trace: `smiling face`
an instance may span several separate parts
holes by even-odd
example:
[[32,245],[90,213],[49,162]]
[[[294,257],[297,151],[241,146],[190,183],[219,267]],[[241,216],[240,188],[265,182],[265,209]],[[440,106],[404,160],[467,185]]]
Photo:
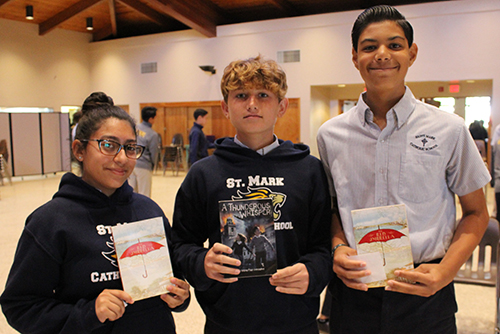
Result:
[[[128,158],[125,154],[124,148],[115,156],[110,156],[102,154],[99,149],[98,142],[94,141],[89,141],[85,147],[82,144],[78,139],[73,142],[73,151],[78,160],[83,163],[82,179],[89,184],[103,192],[106,196],[111,196],[118,188],[122,186],[132,172],[136,164],[136,160]],[[89,139],[109,139],[117,142],[121,144],[129,144],[136,143],[136,136],[129,122],[112,117],[104,120],[100,128],[91,135]]]
[[263,144],[267,145],[271,143],[273,138],[274,127],[278,117],[282,117],[285,113],[288,106],[288,99],[279,100],[277,96],[272,92],[266,89],[260,88],[244,88],[230,91],[228,92],[227,102],[222,101],[221,104],[224,115],[229,119],[235,128],[239,140],[251,147],[247,142],[255,142],[256,138],[261,140]]
[[353,47],[352,53],[354,66],[359,70],[365,83],[367,92],[381,90],[395,92],[402,95],[404,94],[404,87],[405,77],[409,68],[415,61],[418,49],[414,42],[410,48],[403,30],[395,21],[386,20],[388,21],[377,22],[369,24],[362,32],[359,39],[357,52]]

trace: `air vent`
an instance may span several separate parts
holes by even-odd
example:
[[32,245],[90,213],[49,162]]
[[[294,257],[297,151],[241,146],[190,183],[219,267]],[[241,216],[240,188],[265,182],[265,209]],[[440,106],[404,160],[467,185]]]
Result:
[[278,51],[277,57],[278,63],[283,63],[300,62],[300,50],[290,50],[288,51]]
[[156,73],[157,71],[157,62],[152,62],[148,63],[141,63],[141,72],[142,74],[149,73]]

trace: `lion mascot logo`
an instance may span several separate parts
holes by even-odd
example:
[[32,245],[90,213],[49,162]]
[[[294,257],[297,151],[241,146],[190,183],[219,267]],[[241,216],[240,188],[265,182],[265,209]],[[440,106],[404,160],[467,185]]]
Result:
[[285,204],[286,200],[286,195],[282,193],[273,192],[269,189],[264,187],[256,188],[247,187],[248,192],[246,193],[239,190],[237,192],[238,196],[232,196],[232,200],[248,199],[267,198],[271,198],[273,205],[273,218],[275,222],[280,219],[281,213],[280,208]]

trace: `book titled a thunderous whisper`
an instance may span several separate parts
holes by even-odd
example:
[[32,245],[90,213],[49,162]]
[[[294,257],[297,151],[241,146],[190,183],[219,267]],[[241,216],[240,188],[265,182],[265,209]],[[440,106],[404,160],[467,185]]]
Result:
[[[224,201],[219,201],[219,208],[221,239],[222,243],[232,248],[233,252],[230,256],[241,260],[240,273],[235,277],[242,278],[248,277],[269,276],[276,272],[277,267],[276,246],[276,242],[273,215],[273,206],[271,198],[260,198],[256,199],[248,199]],[[226,275],[226,277],[234,277],[231,275]]]
[[[358,255],[369,254],[374,255],[381,267],[382,277],[379,276],[375,281],[366,282],[369,288],[386,286],[388,280],[406,280],[398,278],[394,275],[394,271],[400,269],[414,269],[405,204],[401,204],[356,210],[351,210],[355,238]],[[380,254],[379,258],[376,254]],[[375,267],[372,271],[376,271]]]

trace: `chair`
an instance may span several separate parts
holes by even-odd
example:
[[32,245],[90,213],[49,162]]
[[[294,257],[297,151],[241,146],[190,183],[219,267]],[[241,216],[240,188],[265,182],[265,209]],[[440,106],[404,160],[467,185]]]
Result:
[[163,175],[165,175],[165,171],[169,162],[171,163],[172,171],[173,174],[177,176],[179,171],[179,168],[182,162],[182,148],[177,146],[165,146],[164,149],[162,164],[163,164]]
[[495,286],[497,281],[497,260],[500,255],[497,254],[499,250],[498,246],[499,240],[499,223],[495,218],[490,218],[487,229],[475,251],[465,264],[461,267],[454,280],[455,282],[477,284],[482,285]]
[[[180,160],[180,164],[182,165],[184,170],[185,170],[184,166],[183,157],[184,153],[183,155],[184,141],[183,136],[181,133],[177,133],[175,134],[174,134],[171,145],[180,148],[179,153]],[[187,157],[187,153],[186,151],[186,155]]]
[[486,145],[484,140],[474,140],[477,147],[479,151],[481,156],[483,159],[483,161],[486,161],[487,158]]
[[[474,140],[480,154],[487,169],[490,169],[488,165],[487,160],[486,144],[484,140],[480,140],[476,139],[477,140]],[[483,189],[483,191],[486,199],[487,197],[487,188],[486,185]]]
[[12,184],[11,176],[8,170],[7,162],[3,154],[0,154],[0,180],[2,187],[4,184],[4,178],[7,177],[7,180],[8,178],[10,184]]
[[[497,266],[496,273],[497,273],[496,292],[496,305],[497,311],[496,309],[495,329],[495,333],[500,333],[500,280],[499,282],[500,276],[500,266]],[[499,246],[497,250],[497,259],[500,258],[500,240],[499,242]]]
[[1,139],[3,140],[0,140],[0,180],[2,187],[4,184],[4,180],[3,180],[6,176],[8,179],[10,184],[12,184],[12,182],[8,164],[9,154],[7,146],[7,142],[5,139]]
[[155,172],[159,170],[162,166],[163,164],[162,139],[160,134],[158,137],[158,143],[157,156],[155,160],[155,164],[153,169],[154,171]]
[[172,145],[174,146],[178,146],[183,147],[184,145],[183,135],[180,133],[175,133],[172,140]]

